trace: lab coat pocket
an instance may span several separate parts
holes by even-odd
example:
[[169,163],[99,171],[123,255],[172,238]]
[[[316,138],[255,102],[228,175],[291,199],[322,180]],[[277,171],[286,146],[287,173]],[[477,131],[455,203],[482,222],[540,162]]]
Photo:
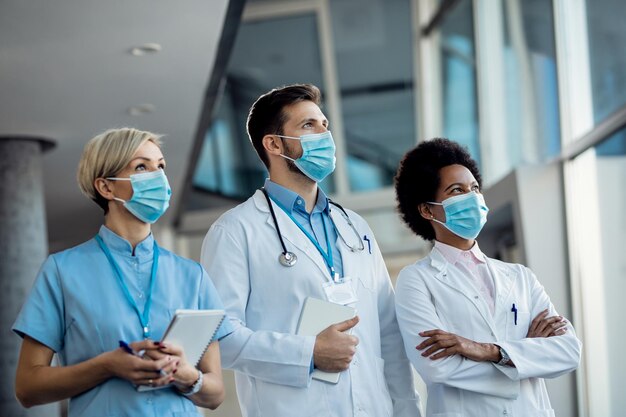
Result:
[[530,325],[530,313],[526,312],[518,311],[517,314],[517,322],[512,312],[509,320],[507,320],[506,332],[507,340],[519,340],[525,338],[528,332]]
[[[363,288],[369,292],[373,292],[375,290],[375,286],[371,274],[365,276],[364,275],[360,275],[355,281],[357,281],[359,286]],[[357,290],[357,294],[358,292],[358,288],[354,288]]]

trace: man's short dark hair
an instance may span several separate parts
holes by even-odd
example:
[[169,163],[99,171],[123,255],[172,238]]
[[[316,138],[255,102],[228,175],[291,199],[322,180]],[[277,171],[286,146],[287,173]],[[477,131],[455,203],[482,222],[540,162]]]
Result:
[[311,101],[319,106],[321,102],[321,95],[320,91],[316,86],[309,84],[295,84],[274,89],[260,96],[251,107],[247,120],[247,131],[250,139],[259,157],[266,167],[269,168],[269,160],[262,143],[263,137],[268,134],[283,134],[283,127],[286,120],[285,107],[303,101]]
[[435,240],[435,233],[430,221],[423,218],[419,212],[419,204],[434,201],[436,192],[440,185],[440,169],[447,166],[457,164],[466,167],[472,174],[482,190],[482,179],[476,162],[472,158],[467,150],[456,142],[443,138],[436,138],[421,143],[404,155],[395,177],[395,187],[398,210],[403,220],[413,232],[427,240]]

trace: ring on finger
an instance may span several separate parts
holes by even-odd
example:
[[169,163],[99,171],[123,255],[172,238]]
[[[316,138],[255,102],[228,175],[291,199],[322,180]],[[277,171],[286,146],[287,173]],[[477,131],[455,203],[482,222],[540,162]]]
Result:
[[148,386],[153,386],[154,381],[152,380],[154,379],[149,379],[148,384],[150,385]]

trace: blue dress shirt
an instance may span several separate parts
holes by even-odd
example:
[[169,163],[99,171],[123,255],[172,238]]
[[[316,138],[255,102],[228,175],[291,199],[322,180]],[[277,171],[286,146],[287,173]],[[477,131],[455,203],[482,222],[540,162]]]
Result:
[[334,268],[341,278],[343,275],[342,258],[337,243],[337,234],[329,214],[329,205],[328,198],[319,186],[318,189],[318,194],[316,203],[310,215],[306,210],[305,200],[295,192],[275,183],[268,179],[266,179],[264,186],[270,196],[283,207],[287,209],[289,214],[312,236],[316,238],[320,247],[325,251],[327,247],[326,235],[324,231],[324,226],[330,240],[332,249]]
[[[118,348],[118,340],[135,341],[143,339],[142,327],[136,312],[126,297],[111,265],[94,238],[80,245],[49,256],[45,262],[25,303],[12,328],[20,336],[28,335],[56,352],[62,365],[73,365]],[[201,265],[160,248],[160,257],[153,290],[150,317],[151,338],[160,340],[176,309],[222,309],[223,305],[212,282]],[[112,378],[97,386],[70,399],[69,416],[199,416],[196,407],[188,398],[170,388],[138,393],[129,381],[117,378]],[[126,284],[139,309],[143,311],[148,290],[153,260],[153,235],[149,236],[137,245],[133,254],[131,244],[103,225],[98,232],[120,268]],[[213,339],[218,340],[231,332],[231,325],[226,319]]]

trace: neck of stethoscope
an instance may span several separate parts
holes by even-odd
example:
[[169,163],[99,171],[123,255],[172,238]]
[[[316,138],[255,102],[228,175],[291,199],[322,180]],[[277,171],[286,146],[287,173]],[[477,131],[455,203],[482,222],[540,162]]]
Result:
[[288,252],[285,243],[282,236],[275,212],[268,193],[266,189],[264,187],[260,189],[263,193],[266,199],[275,226],[277,230],[277,234],[279,238],[283,251],[283,255],[287,256]]

